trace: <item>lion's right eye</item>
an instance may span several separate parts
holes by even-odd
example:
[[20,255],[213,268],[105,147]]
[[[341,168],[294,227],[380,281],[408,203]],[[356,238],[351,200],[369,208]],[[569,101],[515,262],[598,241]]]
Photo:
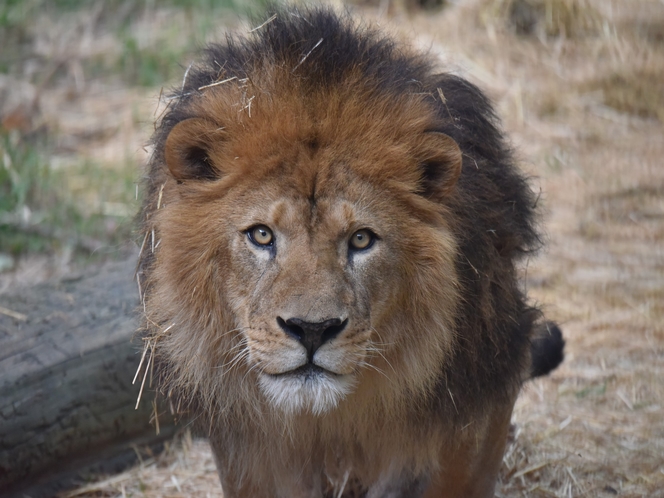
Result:
[[273,245],[274,240],[274,236],[271,230],[267,226],[263,225],[258,225],[251,228],[246,232],[251,242],[260,247],[269,247]]
[[372,246],[375,239],[375,235],[370,230],[366,229],[362,229],[355,232],[351,237],[349,241],[349,245],[351,249],[359,251],[367,249]]

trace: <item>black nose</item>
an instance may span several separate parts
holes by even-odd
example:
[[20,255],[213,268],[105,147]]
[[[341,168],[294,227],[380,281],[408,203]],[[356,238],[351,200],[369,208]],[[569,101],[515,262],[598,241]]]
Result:
[[334,338],[344,329],[349,320],[342,320],[338,318],[331,319],[315,323],[305,321],[299,318],[291,318],[284,321],[281,317],[277,317],[277,321],[282,330],[288,335],[296,339],[302,343],[307,351],[310,362],[318,348],[328,341]]

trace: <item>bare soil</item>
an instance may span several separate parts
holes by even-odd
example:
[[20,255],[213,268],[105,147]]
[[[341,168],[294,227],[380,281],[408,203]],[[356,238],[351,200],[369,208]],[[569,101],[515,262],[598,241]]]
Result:
[[[437,14],[366,6],[357,9],[371,23],[377,23],[441,57],[441,67],[466,76],[490,94],[536,191],[541,189],[542,224],[547,240],[546,250],[523,266],[524,281],[533,300],[543,306],[548,317],[561,323],[567,342],[566,362],[549,377],[526,384],[514,413],[515,434],[505,456],[497,496],[567,497],[578,496],[664,497],[664,122],[664,3],[657,0],[542,0],[540,4],[575,6],[583,15],[583,25],[572,25],[581,14],[558,20],[561,24],[552,32],[542,23],[523,35],[516,34],[510,0],[472,0],[452,2]],[[207,442],[193,439],[186,431],[166,452],[116,476],[104,476],[64,496],[136,496],[153,497],[222,496]],[[159,91],[117,87],[102,100],[93,87],[77,93],[74,101],[52,97],[55,116],[81,136],[85,129],[120,128],[124,131],[98,135],[75,146],[86,153],[110,157],[119,150],[141,151],[140,145],[147,137]],[[141,116],[139,124],[131,117],[132,109]]]

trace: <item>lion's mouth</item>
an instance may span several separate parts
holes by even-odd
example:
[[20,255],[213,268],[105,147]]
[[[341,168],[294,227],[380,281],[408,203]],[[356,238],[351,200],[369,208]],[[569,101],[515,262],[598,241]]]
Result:
[[276,374],[266,374],[274,378],[298,377],[305,381],[309,380],[313,380],[322,376],[338,376],[340,375],[310,362],[291,370]]
[[271,374],[265,373],[259,376],[260,387],[271,402],[287,412],[299,412],[305,410],[315,414],[322,414],[336,407],[340,401],[353,391],[355,384],[355,379],[353,375],[339,374],[310,362],[293,369],[277,374]]

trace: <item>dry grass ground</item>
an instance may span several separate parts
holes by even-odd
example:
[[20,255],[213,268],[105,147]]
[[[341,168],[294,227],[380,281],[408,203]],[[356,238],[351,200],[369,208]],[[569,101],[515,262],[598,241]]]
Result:
[[[541,196],[548,247],[538,258],[528,262],[523,274],[532,298],[543,305],[549,317],[561,322],[567,341],[567,360],[552,376],[527,384],[514,412],[515,436],[506,453],[497,496],[567,497],[578,496],[664,497],[664,4],[657,0],[469,0],[453,2],[440,12],[405,15],[398,8],[390,19],[379,6],[364,5],[360,10],[372,22],[379,22],[439,56],[446,66],[470,78],[491,95],[519,154]],[[206,443],[185,434],[163,454],[117,476],[105,476],[65,496],[124,496],[158,497],[221,496],[212,458]],[[89,153],[111,158],[120,150],[137,150],[150,131],[132,119],[132,112],[140,114],[143,125],[150,121],[158,91],[118,87],[101,100],[92,90],[77,98],[75,108],[60,99],[64,119],[85,131],[88,118],[93,128],[127,122],[122,131],[88,141]],[[532,21],[527,29],[519,28],[523,15]]]

